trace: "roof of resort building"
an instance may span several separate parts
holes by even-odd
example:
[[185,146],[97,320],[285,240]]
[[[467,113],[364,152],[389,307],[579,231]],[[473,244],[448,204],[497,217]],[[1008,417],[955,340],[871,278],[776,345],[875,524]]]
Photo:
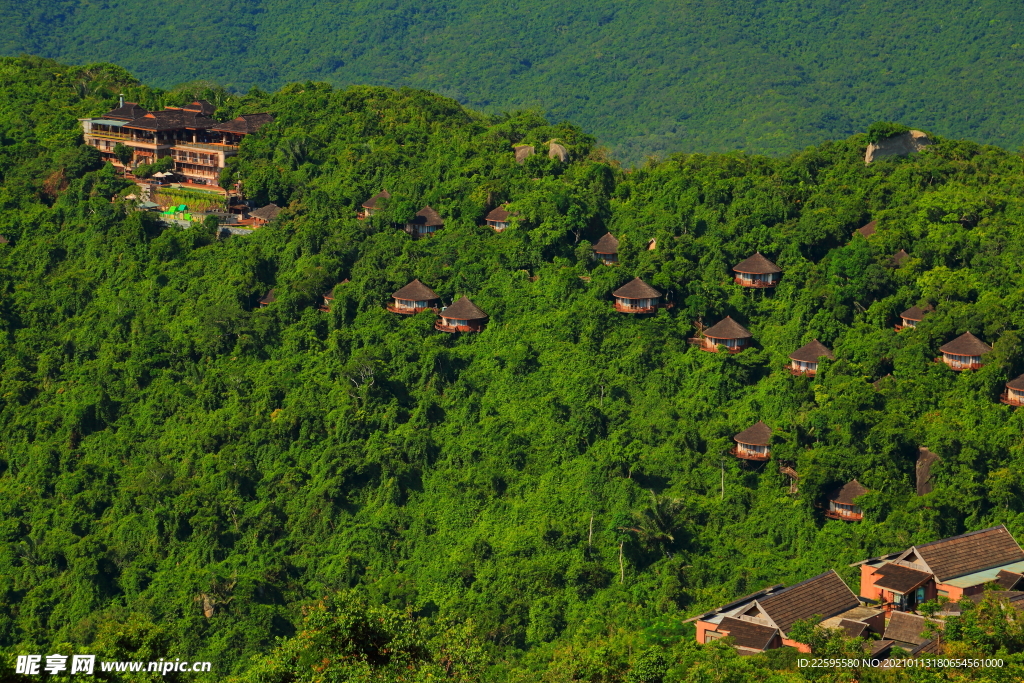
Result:
[[766,425],[762,420],[757,423],[737,434],[733,437],[734,441],[746,445],[761,445],[766,446],[770,443],[771,437],[771,428]]
[[662,293],[655,289],[638,277],[614,291],[613,296],[618,298],[635,299],[659,298]]
[[732,268],[736,272],[747,274],[766,274],[781,273],[782,271],[779,267],[758,252],[752,256],[744,260]]
[[426,301],[439,299],[438,295],[431,289],[425,285],[418,279],[414,280],[394,293],[392,297],[396,299],[416,301]]

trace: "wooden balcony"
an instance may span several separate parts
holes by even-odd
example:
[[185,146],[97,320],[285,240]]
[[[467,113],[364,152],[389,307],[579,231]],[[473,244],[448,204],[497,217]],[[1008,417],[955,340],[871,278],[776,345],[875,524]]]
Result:
[[814,377],[817,372],[817,368],[812,369],[810,368],[806,368],[802,369],[796,368],[791,365],[787,368],[792,376],[799,376]]
[[194,155],[190,155],[172,151],[172,158],[177,162],[198,165],[217,167],[220,168],[219,159],[215,156],[212,158],[201,158]]
[[825,517],[831,519],[846,521],[861,521],[863,517],[863,513],[859,511],[835,510],[825,510]]
[[123,141],[132,139],[132,135],[125,133],[118,133],[93,130],[86,134],[87,137],[94,137],[103,139]]
[[393,304],[387,304],[385,309],[390,312],[403,315],[413,315],[425,311],[430,311],[437,313],[439,308],[435,306],[429,307],[418,307],[420,308],[413,307],[397,306]]
[[726,344],[724,340],[704,337],[706,338],[692,338],[688,339],[688,343],[696,346],[702,350],[708,352],[717,353],[720,345],[725,347],[726,352],[730,354],[736,354],[748,348],[747,344],[731,347]]
[[233,152],[239,150],[239,145],[220,143],[199,142],[181,141],[173,141],[174,147],[197,149],[201,149],[205,151],[214,151],[216,152],[229,151]]
[[894,326],[894,330],[898,332],[907,329],[913,329],[917,326],[915,324],[904,321],[899,323]]
[[467,321],[463,324],[447,324],[443,318],[435,322],[434,326],[436,330],[449,333],[470,332],[478,332],[483,330],[484,325],[477,321]]
[[739,444],[728,451],[734,456],[741,459],[759,462],[767,462],[770,458],[770,452],[768,451],[762,453],[750,450]]
[[1000,399],[999,399],[1001,403],[1012,406],[1024,406],[1024,395],[1012,394],[1008,389],[1001,394]]
[[978,370],[982,368],[983,364],[981,362],[973,361],[964,362],[941,357],[935,359],[936,362],[940,362],[945,364],[953,370],[958,372]]
[[776,287],[780,280],[765,281],[763,280],[749,279],[737,276],[733,279],[735,283],[747,288],[768,289]]

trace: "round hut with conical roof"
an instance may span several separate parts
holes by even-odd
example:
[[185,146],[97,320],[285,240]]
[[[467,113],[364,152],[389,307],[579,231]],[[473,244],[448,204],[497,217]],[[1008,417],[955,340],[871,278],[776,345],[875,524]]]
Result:
[[656,312],[660,308],[666,308],[670,306],[662,302],[662,294],[638,277],[613,292],[615,302],[614,306],[617,311],[625,313],[643,314]]
[[744,327],[735,321],[728,315],[726,318],[714,325],[703,330],[700,337],[693,340],[703,351],[717,352],[720,345],[725,346],[728,353],[737,353],[749,347],[752,339],[752,334]]
[[443,227],[444,221],[436,211],[429,206],[426,206],[414,215],[413,219],[405,225],[405,231],[415,238],[428,237],[432,236],[435,232]]
[[942,362],[955,371],[976,370],[982,367],[982,357],[993,349],[993,348],[969,332],[967,332],[939,348]]
[[834,360],[834,356],[831,350],[816,339],[814,339],[790,355],[790,364],[789,368],[792,375],[798,375],[815,376],[818,370],[818,366],[821,358],[826,358]]
[[463,296],[453,304],[440,312],[440,319],[435,324],[435,329],[448,333],[461,332],[480,332],[485,328],[488,317],[483,311],[470,301],[467,297]]
[[780,280],[782,271],[779,267],[758,252],[738,264],[732,268],[736,274],[735,282],[743,287],[767,289],[775,287]]
[[363,220],[369,217],[383,208],[380,204],[381,200],[390,199],[391,197],[390,193],[385,190],[380,192],[369,199],[361,205],[361,209],[358,215],[359,220]]
[[487,226],[492,228],[496,232],[500,233],[509,227],[509,219],[511,214],[503,206],[495,208],[485,216],[485,222]]
[[605,265],[614,265],[618,263],[617,252],[619,245],[619,241],[612,233],[608,232],[597,241],[592,247],[596,259]]
[[859,228],[855,232],[866,238],[870,237],[876,233],[877,221],[873,220]]
[[268,306],[273,303],[276,302],[275,289],[272,288],[262,297],[258,300],[258,304],[262,307]]
[[903,249],[902,248],[891,257],[890,264],[894,267],[899,267],[903,265],[906,261],[910,259],[910,255]]
[[870,491],[855,479],[837,488],[827,494],[828,508],[825,514],[826,518],[848,521],[860,521],[863,517],[863,512],[861,508],[854,504],[854,500]]
[[917,324],[921,322],[927,314],[932,311],[932,306],[923,307],[913,306],[900,314],[901,322],[895,326],[896,331],[899,331],[910,328],[915,328]]
[[1000,401],[1005,404],[1013,406],[1020,406],[1024,405],[1024,373],[1006,384],[1006,390],[1001,396]]
[[393,294],[394,303],[387,305],[387,310],[391,312],[406,315],[415,314],[429,309],[436,311],[440,304],[440,297],[431,289],[415,278],[414,280]]
[[771,437],[771,429],[762,420],[737,434],[733,438],[737,445],[731,451],[737,458],[761,462],[769,460],[770,456],[769,448]]

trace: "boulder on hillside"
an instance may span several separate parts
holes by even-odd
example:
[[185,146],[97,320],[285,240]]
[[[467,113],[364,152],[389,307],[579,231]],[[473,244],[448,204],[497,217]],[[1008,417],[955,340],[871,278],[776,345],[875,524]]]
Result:
[[563,163],[567,163],[569,158],[568,150],[561,144],[553,140],[549,141],[549,151],[548,155],[550,159],[557,159]]
[[514,148],[516,162],[521,165],[525,162],[528,157],[532,156],[535,152],[534,146],[528,145],[516,145]]
[[928,145],[933,144],[926,134],[917,130],[911,130],[871,144],[867,148],[865,156],[865,165],[879,158],[889,156],[906,156],[919,151]]

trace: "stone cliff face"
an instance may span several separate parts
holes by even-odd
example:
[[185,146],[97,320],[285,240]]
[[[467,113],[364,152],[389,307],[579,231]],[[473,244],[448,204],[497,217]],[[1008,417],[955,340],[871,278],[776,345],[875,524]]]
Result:
[[887,156],[906,156],[919,151],[932,142],[924,132],[912,130],[905,133],[896,135],[868,146],[865,155],[865,163],[869,164],[876,159]]

